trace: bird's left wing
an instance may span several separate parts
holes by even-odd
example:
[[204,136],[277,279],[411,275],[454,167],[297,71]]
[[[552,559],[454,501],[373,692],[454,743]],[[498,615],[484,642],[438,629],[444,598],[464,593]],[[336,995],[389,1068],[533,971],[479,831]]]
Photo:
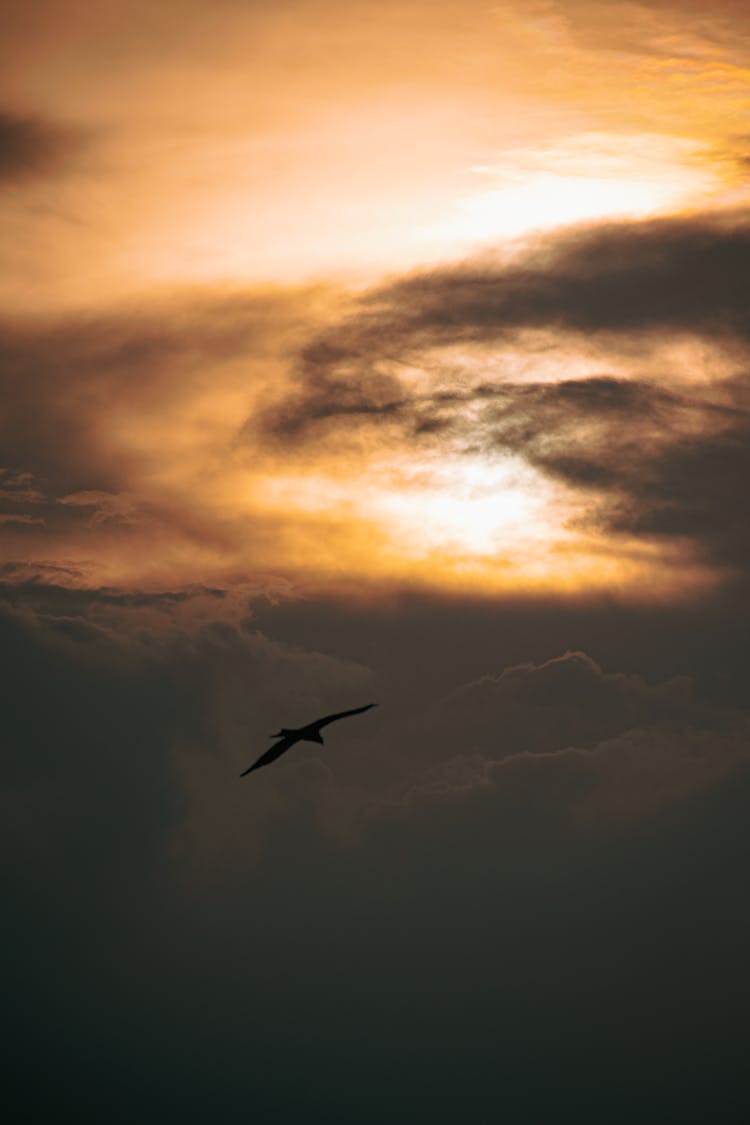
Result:
[[297,737],[285,737],[271,747],[263,754],[247,769],[239,775],[242,777],[255,770],[269,764],[277,759],[284,753],[297,741]]
[[373,703],[361,707],[326,716],[309,725],[318,729],[333,722],[346,717],[364,712],[378,705]]

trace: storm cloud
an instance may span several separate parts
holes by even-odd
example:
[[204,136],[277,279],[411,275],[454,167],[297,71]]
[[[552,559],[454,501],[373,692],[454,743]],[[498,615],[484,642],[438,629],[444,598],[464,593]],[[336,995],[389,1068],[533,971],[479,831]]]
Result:
[[[378,1121],[390,1104],[411,1105],[446,1123],[469,1098],[499,1098],[509,1110],[576,1102],[576,1052],[584,1049],[594,1078],[587,1083],[587,1114],[611,1103],[611,1085],[626,1059],[631,1082],[616,1120],[627,1120],[637,1099],[648,1099],[652,1121],[669,1107],[685,1116],[710,1102],[734,1113],[744,1102],[736,1071],[743,986],[739,974],[748,918],[738,907],[748,841],[742,803],[748,782],[747,715],[704,702],[686,677],[651,683],[639,675],[605,671],[583,652],[508,667],[452,689],[421,717],[383,708],[374,730],[353,729],[321,751],[301,751],[246,788],[235,775],[278,719],[305,720],[335,699],[358,703],[373,690],[373,669],[274,642],[247,625],[143,624],[137,616],[73,632],[70,605],[41,613],[17,608],[2,615],[4,638],[17,655],[3,682],[7,728],[5,829],[13,849],[6,951],[16,977],[5,1015],[13,1021],[14,1104],[32,1115],[75,1104],[82,1120],[173,1112],[197,1121],[210,1109],[223,1118],[246,1099],[271,1119],[287,1120],[319,1100],[328,1119]],[[56,1041],[43,1081],[31,1082],[30,1061]],[[688,1018],[696,1002],[711,1023],[711,1057],[705,1031]],[[301,1052],[290,1084],[279,1042]],[[472,1066],[471,1095],[462,1075]],[[247,1066],[256,1077],[248,1096]]]

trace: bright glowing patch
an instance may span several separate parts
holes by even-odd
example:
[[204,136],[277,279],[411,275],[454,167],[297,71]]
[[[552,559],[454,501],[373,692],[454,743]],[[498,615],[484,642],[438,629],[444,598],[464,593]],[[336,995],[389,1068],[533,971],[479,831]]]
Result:
[[401,543],[408,545],[409,553],[420,553],[437,548],[456,550],[465,555],[488,555],[498,552],[511,553],[537,536],[541,525],[550,531],[543,518],[544,502],[538,491],[539,483],[532,484],[530,471],[510,462],[488,463],[475,459],[457,457],[430,467],[425,481],[415,475],[412,482],[381,495],[376,507]]
[[514,186],[481,194],[460,202],[464,216],[457,224],[465,238],[480,240],[499,235],[514,236],[529,230],[618,215],[641,215],[657,211],[667,206],[671,202],[669,188],[644,181],[613,182],[605,178],[583,178],[541,175]]
[[566,144],[541,150],[512,150],[504,153],[498,165],[476,165],[466,171],[495,182],[494,188],[465,195],[454,202],[455,217],[440,226],[423,229],[425,240],[437,238],[461,242],[479,242],[577,222],[610,218],[641,217],[684,206],[709,196],[719,187],[715,170],[698,166],[693,149],[677,138],[613,137],[598,133],[571,138]]
[[503,555],[506,559],[525,552],[534,543],[565,535],[563,527],[550,525],[550,487],[525,466],[510,459],[494,462],[460,456],[423,461],[396,468],[389,466],[369,470],[366,475],[346,480],[316,475],[268,479],[261,492],[264,501],[269,507],[308,513],[339,513],[364,518],[379,526],[404,556],[422,557],[435,550],[454,551],[462,556]]

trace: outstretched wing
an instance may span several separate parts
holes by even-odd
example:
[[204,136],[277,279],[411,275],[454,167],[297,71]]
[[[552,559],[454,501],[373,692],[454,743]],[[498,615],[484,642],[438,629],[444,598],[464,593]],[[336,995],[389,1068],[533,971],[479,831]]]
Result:
[[343,718],[364,712],[378,705],[372,703],[362,707],[333,714],[322,718],[309,725],[319,730],[324,726]]
[[242,777],[255,770],[273,762],[288,750],[294,743],[298,741],[297,737],[287,736],[276,743],[263,754],[247,769],[239,775]]

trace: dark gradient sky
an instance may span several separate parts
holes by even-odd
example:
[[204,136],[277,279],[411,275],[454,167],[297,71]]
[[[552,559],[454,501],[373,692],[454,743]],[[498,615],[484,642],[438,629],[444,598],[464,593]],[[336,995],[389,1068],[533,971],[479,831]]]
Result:
[[[662,0],[474,4],[319,0],[134,3],[9,3],[0,94],[0,388],[0,609],[6,1096],[12,1122],[421,1123],[740,1125],[750,1117],[747,1065],[750,820],[750,711],[747,482],[750,474],[749,18],[745,3]],[[299,745],[267,769],[239,778],[277,730],[374,700],[379,708],[327,728],[325,747]]]

